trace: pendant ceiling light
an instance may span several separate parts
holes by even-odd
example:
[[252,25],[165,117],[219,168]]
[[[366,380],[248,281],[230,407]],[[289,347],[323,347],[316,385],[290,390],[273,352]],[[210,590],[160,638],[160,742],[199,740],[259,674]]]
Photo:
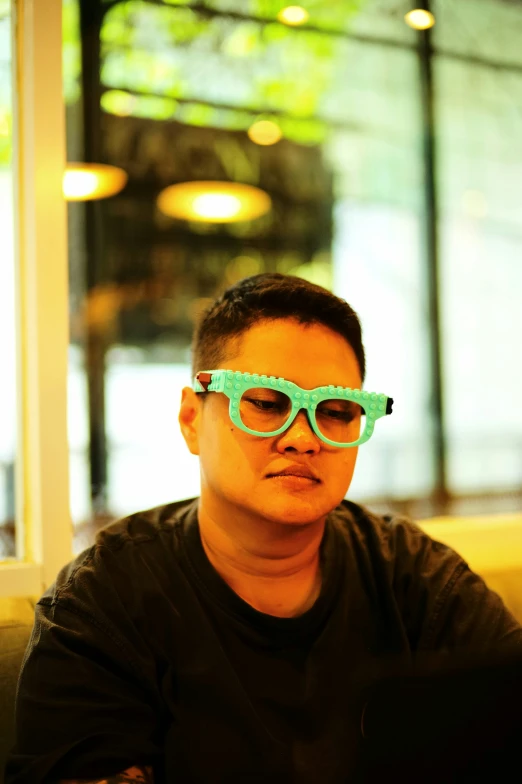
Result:
[[83,201],[101,199],[116,195],[126,186],[128,176],[125,171],[117,167],[95,163],[69,163],[66,167],[63,180],[63,193],[66,201]]
[[252,220],[268,212],[271,207],[271,200],[266,192],[253,186],[239,183],[214,181],[194,181],[169,186],[160,193],[157,199],[157,205],[161,212],[170,217],[186,220],[216,223],[226,223]]

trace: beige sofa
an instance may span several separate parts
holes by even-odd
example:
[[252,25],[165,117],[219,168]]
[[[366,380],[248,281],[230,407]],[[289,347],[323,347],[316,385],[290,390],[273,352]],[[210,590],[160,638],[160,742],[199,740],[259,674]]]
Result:
[[35,600],[22,598],[15,599],[0,599],[0,784],[3,784],[5,759],[8,751],[12,746],[14,741],[14,705],[18,675],[29,638],[33,622]]

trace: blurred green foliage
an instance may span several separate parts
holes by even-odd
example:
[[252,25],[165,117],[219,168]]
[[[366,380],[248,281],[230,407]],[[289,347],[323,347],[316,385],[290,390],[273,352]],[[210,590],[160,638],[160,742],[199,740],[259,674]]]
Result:
[[[331,92],[338,62],[343,56],[343,39],[330,32],[343,31],[360,8],[363,0],[310,0],[301,4],[310,12],[309,26],[320,29],[293,28],[277,21],[277,14],[286,4],[278,0],[208,0],[196,3],[189,0],[165,0],[161,3],[151,3],[146,0],[125,0],[107,9],[101,29],[101,82],[106,91],[102,97],[102,110],[122,116],[130,115],[159,120],[173,119],[186,124],[232,130],[247,130],[260,115],[277,123],[285,138],[301,144],[312,145],[324,142],[329,124],[321,115],[322,98]],[[78,14],[78,0],[64,0],[64,89],[66,101],[72,103],[79,99],[80,53]]]
[[64,97],[66,104],[72,104],[79,100],[81,94],[80,87],[81,65],[80,24],[78,0],[63,0],[62,5],[62,47],[63,81]]
[[11,16],[11,0],[0,0],[0,167],[9,166],[11,162],[12,148],[12,83],[11,79],[12,69],[10,40]]

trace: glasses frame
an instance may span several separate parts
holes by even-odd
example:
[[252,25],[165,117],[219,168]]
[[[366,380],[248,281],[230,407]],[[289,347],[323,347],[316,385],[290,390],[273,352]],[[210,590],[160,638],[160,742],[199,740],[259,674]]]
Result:
[[[322,386],[311,389],[304,389],[284,378],[223,369],[199,371],[194,378],[193,388],[196,393],[221,392],[230,399],[229,415],[232,422],[245,432],[260,437],[271,437],[279,435],[288,429],[302,409],[306,411],[310,425],[320,440],[334,447],[345,448],[358,446],[368,441],[373,433],[375,424],[378,419],[392,413],[393,399],[383,394],[333,385]],[[239,409],[239,402],[243,393],[250,388],[270,388],[282,391],[291,399],[292,410],[285,424],[278,429],[270,432],[261,432],[250,429],[242,422]],[[363,432],[357,441],[340,443],[330,440],[321,433],[317,425],[315,411],[318,405],[325,400],[338,398],[348,400],[358,404],[362,407],[366,416],[366,422]]]

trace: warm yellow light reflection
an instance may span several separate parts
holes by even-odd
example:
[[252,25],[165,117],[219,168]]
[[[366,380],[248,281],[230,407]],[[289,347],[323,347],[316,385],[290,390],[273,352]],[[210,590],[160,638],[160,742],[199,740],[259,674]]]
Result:
[[282,134],[281,130],[277,124],[268,120],[258,120],[248,130],[248,135],[252,141],[260,145],[266,146],[274,144],[278,142],[282,138]]
[[276,17],[282,22],[289,25],[300,25],[306,23],[309,17],[309,13],[303,8],[299,6],[288,6],[280,11]]
[[192,200],[192,208],[197,215],[204,219],[208,219],[218,221],[228,221],[234,218],[241,210],[241,200],[236,196],[225,193],[203,193]]
[[207,181],[197,181],[172,185],[163,190],[159,195],[157,201],[158,208],[167,216],[185,220],[221,223],[253,220],[269,211],[271,207],[270,197],[261,189],[248,185],[238,183]]
[[116,167],[102,164],[72,163],[67,165],[63,180],[63,193],[66,200],[71,201],[80,201],[100,199],[112,196],[121,191],[127,182],[128,177],[125,171]]
[[435,18],[431,12],[423,9],[414,9],[405,15],[405,20],[408,25],[414,29],[421,30],[425,30],[434,26],[435,22]]
[[262,263],[261,259],[246,255],[242,255],[234,258],[228,263],[225,269],[225,278],[228,284],[232,284],[244,278],[260,273],[262,270]]

